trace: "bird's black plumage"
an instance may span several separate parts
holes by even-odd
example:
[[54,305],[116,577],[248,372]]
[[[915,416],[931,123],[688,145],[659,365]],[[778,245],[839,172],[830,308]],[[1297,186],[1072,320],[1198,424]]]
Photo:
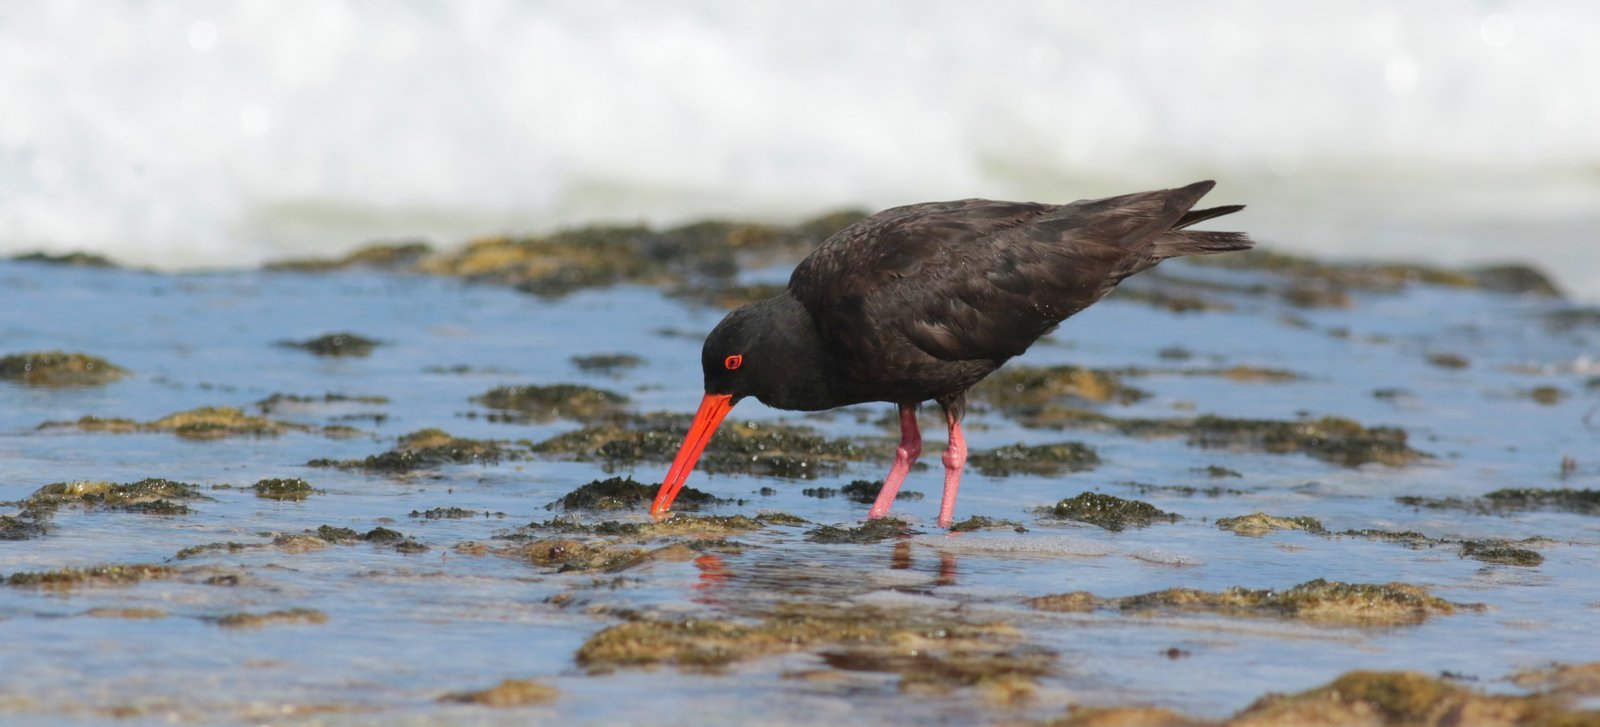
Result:
[[[795,268],[785,292],[731,312],[708,336],[701,356],[708,402],[717,422],[738,399],[749,396],[781,409],[817,410],[876,400],[900,404],[906,442],[919,442],[913,412],[919,403],[933,399],[944,407],[957,444],[966,390],[1031,345],[1063,320],[1097,301],[1124,279],[1172,257],[1243,250],[1254,245],[1244,233],[1191,231],[1189,225],[1240,210],[1242,206],[1191,209],[1215,184],[1207,180],[1182,187],[1056,205],[971,199],[910,205],[886,210],[854,224],[828,239]],[[668,475],[680,487],[699,452],[686,443],[687,461]],[[959,456],[945,460],[956,476],[946,483],[951,501],[965,451],[962,444]],[[672,500],[665,485],[657,510]],[[691,436],[703,445],[710,429]]]

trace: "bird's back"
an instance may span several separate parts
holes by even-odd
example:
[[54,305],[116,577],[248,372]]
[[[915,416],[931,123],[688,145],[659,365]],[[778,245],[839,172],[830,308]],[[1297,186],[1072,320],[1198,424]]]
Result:
[[1253,244],[1241,233],[1187,231],[1187,225],[1242,209],[1236,206],[1190,211],[1213,184],[1204,181],[1185,187],[1056,205],[975,199],[918,204],[890,209],[856,223],[825,242],[794,270],[788,289],[812,315],[834,365],[837,389],[859,391],[854,400],[918,401],[956,395],[1029,346],[1065,318],[1095,302],[1125,278],[1170,257],[1245,249]]

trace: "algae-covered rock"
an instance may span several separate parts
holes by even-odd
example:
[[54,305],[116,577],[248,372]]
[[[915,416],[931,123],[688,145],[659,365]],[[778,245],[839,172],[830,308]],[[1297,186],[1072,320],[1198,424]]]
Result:
[[1040,514],[1097,525],[1108,530],[1119,531],[1129,527],[1145,527],[1157,521],[1176,522],[1181,516],[1159,509],[1145,502],[1120,498],[1100,493],[1085,492],[1073,497],[1065,499],[1052,506],[1040,510]]
[[252,486],[255,496],[259,498],[283,501],[303,501],[316,492],[308,482],[299,478],[278,479],[264,479],[260,480]]
[[583,541],[559,537],[536,540],[522,545],[515,549],[512,554],[534,565],[557,568],[558,572],[618,571],[638,565],[646,560],[647,552],[644,548],[626,546],[606,541]]
[[416,431],[400,437],[395,448],[390,451],[355,460],[335,460],[323,458],[307,461],[307,466],[358,469],[374,472],[400,474],[452,464],[470,464],[493,465],[505,460],[518,460],[527,458],[527,451],[520,446],[497,440],[482,440],[456,437],[440,429],[432,428]]
[[887,517],[869,520],[859,526],[848,528],[824,525],[807,532],[807,540],[818,543],[835,544],[858,544],[879,542],[887,539],[900,537],[911,532],[908,523],[896,518]]
[[[660,486],[636,482],[630,477],[613,477],[602,480],[595,480],[579,487],[556,501],[545,506],[547,510],[559,509],[568,510],[596,510],[600,511],[624,509],[646,506],[652,503]],[[674,508],[688,509],[723,502],[709,494],[691,487],[684,487],[679,493],[673,504]]]
[[11,260],[20,262],[71,267],[109,269],[119,267],[116,263],[102,255],[78,251],[65,253],[50,253],[42,251],[14,255]]
[[1010,530],[1020,533],[1026,532],[1027,528],[1020,523],[1014,521],[992,518],[986,516],[976,515],[950,525],[950,532],[971,532],[983,530],[998,529]]
[[607,375],[615,375],[626,369],[636,368],[643,365],[645,361],[642,357],[628,353],[603,353],[601,354],[576,355],[568,359],[580,370],[586,372]]
[[45,526],[34,517],[29,514],[17,515],[0,515],[0,540],[7,540],[12,541],[29,539],[43,535],[46,531]]
[[65,568],[49,571],[12,573],[3,580],[5,584],[16,587],[27,587],[62,590],[80,587],[113,586],[130,586],[145,580],[159,580],[173,577],[179,572],[175,568],[163,565],[143,564],[110,565],[75,568]]
[[1257,512],[1246,516],[1217,518],[1216,523],[1219,528],[1231,531],[1238,535],[1259,537],[1273,531],[1284,530],[1298,530],[1321,534],[1326,531],[1319,521],[1308,516],[1284,517],[1268,515],[1262,512]]
[[432,520],[445,519],[466,519],[489,514],[458,507],[445,507],[443,508],[431,508],[425,511],[412,510],[408,517]]
[[333,357],[366,357],[382,342],[349,332],[337,332],[301,341],[281,341],[280,346],[305,350],[318,356]]
[[319,625],[328,622],[328,617],[324,612],[306,608],[294,608],[260,613],[238,612],[207,619],[218,626],[231,629],[254,629],[282,625]]
[[1141,437],[1186,436],[1190,445],[1205,448],[1223,448],[1274,453],[1301,453],[1335,464],[1352,467],[1373,462],[1399,467],[1429,455],[1408,447],[1406,431],[1390,427],[1365,427],[1351,420],[1335,417],[1298,421],[1242,419],[1205,415],[1189,419],[1120,418],[1074,408],[1047,405],[1014,417],[1026,427],[1053,429],[1077,428],[1115,431]]
[[1014,365],[1003,368],[986,378],[971,390],[971,398],[1003,410],[1021,409],[1059,400],[1077,401],[1098,404],[1114,403],[1123,404],[1133,403],[1148,397],[1148,393],[1134,387],[1122,384],[1119,374],[1073,366],[1038,367]]
[[128,433],[152,432],[174,434],[183,438],[197,440],[213,440],[236,436],[274,437],[290,431],[315,431],[314,427],[249,415],[235,407],[202,407],[177,413],[149,422],[140,422],[124,418],[105,418],[94,416],[86,416],[74,421],[52,421],[41,424],[40,428],[70,427],[89,432]]
[[1187,588],[1174,588],[1141,595],[1112,599],[1107,602],[1125,612],[1145,612],[1158,611],[1215,613],[1232,616],[1276,616],[1332,625],[1395,625],[1420,623],[1430,616],[1454,614],[1458,609],[1475,607],[1453,603],[1431,595],[1423,588],[1401,583],[1375,584],[1354,584],[1316,579],[1283,591],[1269,589],[1253,590],[1236,587],[1219,592],[1210,592]]
[[412,268],[432,252],[431,246],[423,241],[375,243],[363,246],[343,256],[336,258],[296,259],[270,262],[263,266],[264,270],[274,272],[303,272],[310,273],[363,268],[382,270],[402,270]]
[[547,704],[556,700],[561,693],[556,688],[534,680],[507,679],[495,686],[483,690],[448,693],[439,697],[438,702],[469,704],[499,708],[511,708]]
[[1544,509],[1557,510],[1582,514],[1600,514],[1600,490],[1586,489],[1507,488],[1486,493],[1482,498],[1494,508],[1509,509]]
[[101,358],[83,353],[55,351],[42,351],[0,356],[0,380],[7,380],[31,386],[89,386],[105,384],[128,375],[127,371]]
[[178,514],[173,512],[159,512],[163,509],[187,512],[187,508],[174,505],[174,501],[212,500],[195,485],[159,478],[147,478],[133,483],[115,483],[103,481],[80,481],[53,483],[41,487],[23,501],[31,508],[46,512],[55,508],[66,506],[91,507],[130,511],[143,511],[155,514]]
[[[696,472],[745,474],[790,478],[811,478],[839,473],[852,461],[864,460],[873,450],[853,440],[827,438],[807,426],[731,421],[724,424],[711,439],[696,467]],[[644,462],[671,462],[688,432],[691,417],[679,414],[648,414],[615,418],[556,436],[533,445],[535,453],[606,463],[608,468]]]
[[589,421],[617,413],[628,403],[628,398],[614,392],[578,384],[557,384],[548,386],[534,385],[496,387],[472,400],[477,403],[496,410],[515,412],[519,417],[537,421],[546,421],[561,418],[583,421]]
[[1523,548],[1501,541],[1469,541],[1462,544],[1460,556],[1498,565],[1534,566],[1541,565],[1544,561],[1544,557],[1536,551],[1527,548]]
[[1091,447],[1079,442],[1062,442],[1050,444],[1036,445],[1015,444],[990,450],[981,451],[970,454],[967,462],[983,474],[993,476],[1005,476],[1017,473],[1048,475],[1089,470],[1101,463],[1097,454]]

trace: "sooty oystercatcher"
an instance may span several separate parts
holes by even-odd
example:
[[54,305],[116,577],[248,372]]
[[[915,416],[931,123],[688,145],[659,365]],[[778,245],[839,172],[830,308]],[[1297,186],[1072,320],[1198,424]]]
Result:
[[1190,225],[1243,209],[1236,205],[1190,210],[1215,184],[1206,180],[1182,187],[1057,205],[973,199],[917,204],[889,209],[855,223],[827,240],[796,267],[783,294],[733,310],[709,334],[702,351],[705,394],[689,431],[653,503],[651,513],[659,516],[669,508],[719,424],[737,401],[750,396],[773,408],[813,411],[866,402],[888,402],[898,405],[902,434],[893,464],[868,518],[884,517],[922,446],[916,415],[921,402],[936,400],[944,411],[949,434],[939,526],[949,528],[967,448],[960,427],[967,390],[1070,316],[1102,298],[1122,280],[1169,258],[1249,249],[1254,244],[1244,233],[1187,230]]

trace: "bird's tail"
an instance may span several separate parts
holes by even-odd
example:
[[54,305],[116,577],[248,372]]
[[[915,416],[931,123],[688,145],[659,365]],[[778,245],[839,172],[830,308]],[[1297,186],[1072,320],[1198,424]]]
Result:
[[[1183,214],[1167,232],[1157,237],[1153,246],[1158,260],[1189,255],[1204,255],[1251,249],[1255,243],[1244,232],[1202,231],[1193,231],[1185,229],[1197,223],[1237,212],[1244,209],[1244,205],[1227,205],[1199,210],[1190,210]],[[1210,190],[1207,184],[1205,191]]]

